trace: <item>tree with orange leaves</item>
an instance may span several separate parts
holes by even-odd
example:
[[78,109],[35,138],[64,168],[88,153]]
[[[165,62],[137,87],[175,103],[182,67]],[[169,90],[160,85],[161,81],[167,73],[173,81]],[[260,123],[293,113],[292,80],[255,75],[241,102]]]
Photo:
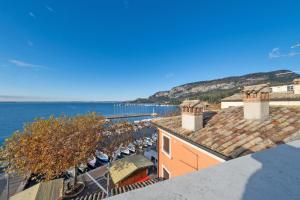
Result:
[[82,116],[69,117],[63,116],[56,118],[52,116],[48,119],[38,119],[32,123],[26,124],[22,132],[18,131],[10,138],[6,140],[2,153],[7,161],[9,162],[8,171],[13,171],[23,176],[34,175],[44,178],[41,180],[51,180],[61,175],[70,168],[74,167],[75,170],[74,185],[75,186],[77,182],[76,177],[77,166],[82,163],[86,163],[88,158],[94,155],[97,146],[101,138],[101,134],[105,120],[102,116],[98,116],[94,113],[90,113]]

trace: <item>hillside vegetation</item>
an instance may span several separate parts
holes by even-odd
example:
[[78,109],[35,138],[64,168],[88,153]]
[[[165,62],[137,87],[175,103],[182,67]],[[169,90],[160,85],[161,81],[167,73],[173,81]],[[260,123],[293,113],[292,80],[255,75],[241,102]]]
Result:
[[140,98],[131,102],[134,103],[148,103],[171,104],[178,104],[185,99],[198,99],[212,103],[219,103],[221,99],[232,95],[240,91],[244,86],[265,83],[269,83],[272,85],[291,84],[294,79],[300,77],[300,75],[288,70],[279,70],[275,71],[255,73],[239,76],[228,77],[224,78],[206,81],[200,81],[177,86],[167,91],[161,91],[154,94],[147,98]]

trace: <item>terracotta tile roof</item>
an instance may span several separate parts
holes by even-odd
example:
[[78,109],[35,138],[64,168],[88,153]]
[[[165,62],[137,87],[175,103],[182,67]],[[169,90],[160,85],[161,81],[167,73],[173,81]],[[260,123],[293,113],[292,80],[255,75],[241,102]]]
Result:
[[[281,100],[288,101],[300,101],[300,94],[288,93],[270,93],[270,101],[283,101]],[[241,93],[238,93],[233,95],[222,99],[222,102],[235,101],[242,101],[242,99],[243,97]]]
[[[148,186],[154,184],[163,180],[164,179],[159,178],[155,178],[142,182],[136,183],[129,185],[124,186],[111,189],[110,194],[111,194],[110,196],[118,195],[119,194],[130,191]],[[73,200],[99,200],[103,199],[108,198],[105,192],[100,191],[98,192],[97,192],[76,198]]]
[[199,100],[186,100],[181,104],[179,105],[182,107],[183,107],[197,108],[195,107],[200,108],[206,107],[206,104],[202,102]]
[[269,148],[281,143],[285,143],[300,138],[300,111],[299,107],[288,107],[270,106],[270,119],[263,121],[252,121],[244,119],[243,114],[243,107],[231,107],[220,111],[216,114],[210,113],[204,113],[204,120],[205,126],[204,128],[194,132],[188,131],[181,128],[181,116],[163,118],[159,120],[153,120],[153,124],[158,126],[174,134],[181,136],[190,141],[214,152],[223,155],[228,158],[234,158],[254,152]]

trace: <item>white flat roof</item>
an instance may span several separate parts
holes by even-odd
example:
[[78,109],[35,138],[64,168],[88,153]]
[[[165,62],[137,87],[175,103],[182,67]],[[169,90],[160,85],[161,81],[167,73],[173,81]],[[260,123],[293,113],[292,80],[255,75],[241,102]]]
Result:
[[270,199],[274,200],[289,199],[300,199],[300,140],[283,145],[264,151],[232,160],[207,169],[165,181],[140,189],[118,195],[111,198],[113,200],[158,199],[162,200],[177,199],[188,199],[215,200],[226,199],[235,200]]

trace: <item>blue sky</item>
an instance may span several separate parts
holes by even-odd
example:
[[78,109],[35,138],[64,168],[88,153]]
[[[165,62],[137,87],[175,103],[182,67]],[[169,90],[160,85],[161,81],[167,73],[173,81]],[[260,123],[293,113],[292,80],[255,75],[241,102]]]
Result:
[[300,22],[299,1],[233,1],[227,0],[211,1],[143,0],[96,0],[74,1],[55,0],[49,1],[12,0],[6,1],[0,0],[0,95],[33,97],[55,100],[121,100],[134,99],[138,97],[146,97],[157,91],[169,89],[174,86],[188,82],[212,79],[255,72],[281,69],[300,70]]

